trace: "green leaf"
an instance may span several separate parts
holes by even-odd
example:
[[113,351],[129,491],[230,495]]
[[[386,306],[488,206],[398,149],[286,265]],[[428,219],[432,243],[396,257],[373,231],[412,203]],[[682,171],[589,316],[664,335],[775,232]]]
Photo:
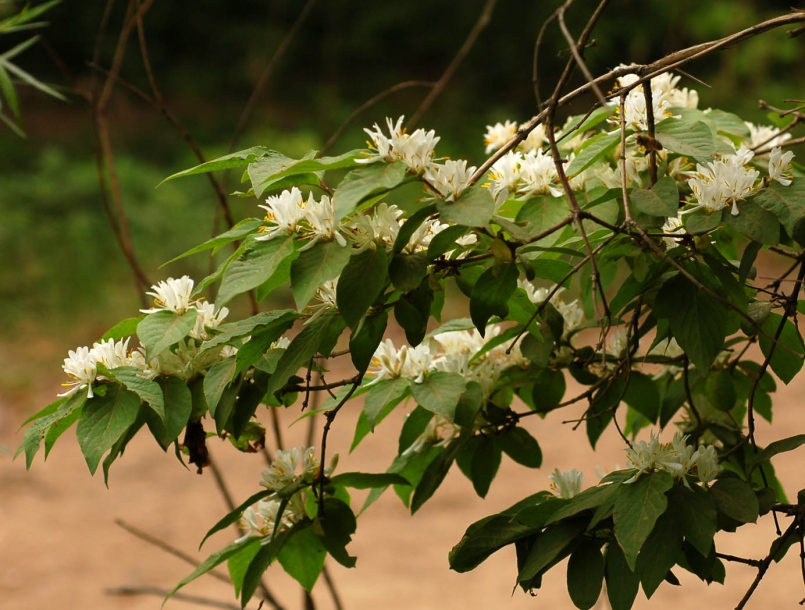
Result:
[[542,463],[542,454],[538,443],[528,431],[521,427],[515,427],[507,430],[494,438],[498,445],[511,459],[520,464],[530,468],[539,468]]
[[313,527],[319,526],[322,533],[322,540],[330,555],[344,567],[354,567],[356,559],[348,554],[346,547],[351,540],[352,535],[356,529],[356,519],[350,507],[339,499],[330,497],[325,499],[316,518],[316,523]]
[[310,526],[298,531],[285,542],[278,554],[278,560],[284,570],[300,584],[306,591],[311,592],[323,568],[327,554],[327,550],[321,540],[314,532]]
[[442,221],[462,226],[473,227],[486,227],[495,211],[495,204],[489,189],[476,185],[468,188],[453,202],[439,200],[436,205]]
[[350,259],[351,249],[340,246],[335,240],[327,242],[318,242],[312,247],[301,252],[291,265],[291,286],[297,306],[301,310],[307,305],[316,292],[324,283],[337,277]]
[[257,158],[272,154],[272,152],[264,147],[259,146],[236,152],[201,164],[192,168],[176,173],[163,180],[158,186],[172,179],[198,174],[247,166]]
[[649,190],[637,188],[630,193],[629,198],[631,205],[640,212],[647,215],[665,217],[677,215],[679,207],[679,196],[676,181],[667,175],[658,180],[656,184]]
[[393,379],[382,379],[373,385],[366,395],[364,403],[364,413],[366,414],[371,430],[373,430],[379,415],[387,405],[397,405],[409,392],[410,381],[404,378],[395,378]]
[[373,473],[352,472],[336,475],[330,479],[330,483],[337,486],[351,487],[357,489],[365,489],[383,487],[391,485],[410,485],[409,481],[400,475],[395,473]]
[[692,235],[699,235],[708,233],[716,228],[721,224],[724,213],[722,210],[710,213],[703,209],[699,209],[683,217],[685,230]]
[[33,422],[24,434],[23,441],[14,457],[24,450],[26,458],[26,469],[30,468],[34,458],[40,447],[42,440],[53,426],[59,425],[62,420],[73,420],[73,413],[80,412],[87,399],[87,392],[79,390],[69,397],[62,397],[26,421],[23,425]]
[[754,464],[758,464],[762,462],[770,459],[777,454],[794,450],[805,444],[805,434],[801,434],[773,442],[759,452],[754,460]]
[[389,260],[385,248],[379,247],[374,249],[368,248],[350,257],[349,261],[343,269],[338,281],[336,299],[339,311],[349,326],[354,329],[369,308],[381,293],[386,285]]
[[474,489],[480,498],[485,498],[488,492],[492,482],[499,468],[501,460],[501,450],[496,444],[494,439],[486,436],[480,436],[473,455],[470,470],[472,484]]
[[598,544],[591,541],[583,541],[571,554],[567,570],[567,585],[569,594],[574,604],[581,610],[588,610],[596,604],[601,592],[604,576],[604,560]]
[[79,444],[91,473],[94,474],[104,453],[109,450],[136,420],[142,400],[134,393],[120,386],[110,385],[104,396],[97,396],[87,401],[83,408],[82,415],[78,423],[76,432]]
[[629,406],[637,411],[652,423],[656,422],[659,415],[661,404],[660,395],[655,381],[650,377],[644,374],[634,371],[630,373],[628,384],[623,399]]
[[740,212],[737,216],[730,213],[723,214],[723,221],[726,226],[750,239],[766,245],[777,245],[780,240],[780,222],[775,215],[761,207],[750,202],[742,201],[737,203]]
[[147,359],[157,356],[170,346],[185,338],[195,326],[198,311],[194,308],[188,310],[180,316],[171,311],[157,311],[146,316],[137,326],[137,335],[141,344],[145,347]]
[[708,556],[713,546],[713,538],[718,528],[716,507],[712,496],[704,489],[695,485],[690,489],[685,488],[684,485],[675,485],[668,493],[669,509],[675,516],[682,533],[687,541],[704,557]]
[[355,162],[363,152],[362,150],[353,150],[341,155],[333,157],[307,158],[299,160],[291,160],[286,157],[282,158],[269,156],[258,159],[249,165],[248,172],[256,197],[260,197],[269,189],[276,186],[284,177],[308,174],[314,174],[328,170],[357,166]]
[[452,421],[454,417],[456,406],[466,387],[464,378],[461,374],[439,371],[431,372],[421,383],[414,383],[410,385],[413,398],[417,403],[430,412],[438,414]]
[[620,141],[621,136],[619,132],[609,134],[601,133],[586,141],[577,155],[566,169],[567,178],[571,178],[579,174],[598,160],[612,152]]
[[399,160],[392,163],[378,162],[363,166],[347,174],[337,187],[334,194],[334,200],[336,220],[343,218],[354,211],[360,202],[369,196],[383,193],[391,190],[401,184],[405,177],[407,169],[405,164]]
[[266,241],[255,241],[249,245],[243,254],[229,265],[224,274],[216,299],[216,306],[221,307],[235,296],[256,288],[271,278],[274,273],[285,259],[295,255],[295,249],[292,238],[287,237],[279,237]]
[[[774,351],[771,358],[770,365],[773,372],[786,384],[790,383],[802,368],[805,355],[805,348],[801,337],[796,326],[790,320],[786,319],[779,337],[774,345]],[[760,346],[764,356],[768,357],[773,345],[771,339],[776,336],[779,328],[783,321],[783,317],[776,313],[770,312],[761,327],[765,334],[760,334]]]
[[284,333],[300,315],[296,311],[287,309],[263,312],[240,321],[220,325],[216,330],[217,334],[202,344],[201,350],[205,351],[221,345],[230,343],[234,339],[244,338],[251,335],[261,326],[273,328],[282,327]]
[[392,250],[394,254],[401,252],[408,244],[411,238],[416,231],[428,218],[436,213],[436,204],[429,204],[429,205],[419,208],[408,218],[404,222],[400,228]]
[[[565,199],[550,197],[538,197],[527,200],[518,213],[516,219],[517,223],[526,222],[529,234],[538,235],[561,223],[566,220],[569,214],[569,206]],[[535,266],[535,272],[539,270],[540,265],[538,262]],[[553,243],[554,239],[549,243]]]
[[723,478],[715,481],[709,490],[719,512],[741,523],[754,523],[759,515],[759,505],[757,497],[750,485],[736,478]]
[[350,355],[354,366],[359,373],[363,373],[367,370],[378,347],[381,342],[388,323],[388,310],[383,310],[366,317],[356,330],[352,331],[349,342]]
[[605,572],[608,597],[612,610],[630,610],[633,604],[639,588],[639,578],[634,569],[630,568],[620,547],[613,542],[608,545],[605,557]]
[[480,276],[472,290],[470,302],[470,312],[473,322],[481,335],[484,336],[488,320],[495,315],[504,318],[509,314],[508,300],[517,288],[517,280],[519,273],[515,264],[493,264]]
[[454,461],[456,456],[462,445],[461,439],[454,439],[446,448],[442,449],[439,453],[427,466],[422,475],[421,479],[417,482],[411,502],[411,513],[413,514],[422,507],[427,500],[432,496],[441,484],[446,476]]
[[172,259],[163,265],[164,266],[182,259],[186,257],[209,249],[213,249],[213,254],[222,246],[235,241],[242,239],[255,232],[263,225],[263,221],[252,218],[248,218],[239,222],[228,231],[208,240],[197,246]]
[[199,546],[199,550],[208,538],[214,534],[238,522],[243,512],[246,508],[267,497],[273,494],[274,490],[263,490],[254,494],[231,511],[221,519],[206,533]]
[[241,607],[245,608],[247,604],[259,586],[263,575],[288,540],[299,530],[309,526],[305,524],[298,523],[289,529],[277,533],[273,536],[268,544],[263,544],[260,549],[255,555],[244,576],[241,593]]
[[104,334],[101,339],[103,341],[107,341],[110,339],[117,341],[136,334],[138,323],[144,319],[145,315],[129,318],[123,320],[115,325]]
[[122,384],[129,390],[136,393],[142,401],[148,404],[155,413],[159,416],[160,420],[164,423],[166,419],[166,411],[162,389],[156,382],[140,377],[142,371],[135,367],[118,367],[104,372],[108,376],[113,380]]
[[407,340],[412,347],[420,344],[426,335],[428,322],[433,304],[435,294],[430,288],[428,279],[424,279],[418,288],[399,297],[394,305],[394,316],[399,325],[403,328]]
[[253,544],[245,547],[240,551],[227,559],[227,569],[231,578],[234,591],[236,597],[240,596],[242,589],[244,579],[250,565],[262,547],[258,544]]
[[805,183],[801,180],[794,180],[790,186],[783,186],[775,182],[762,189],[746,203],[753,202],[775,215],[785,229],[789,236],[794,236],[797,223],[805,216]]
[[203,387],[206,401],[210,414],[214,416],[219,402],[226,388],[232,381],[235,376],[237,365],[235,357],[231,357],[217,363],[211,367],[204,378]]
[[176,377],[159,377],[158,381],[162,391],[165,410],[165,418],[162,435],[158,440],[165,449],[177,439],[188,423],[193,408],[191,393],[185,382]]
[[653,528],[658,518],[665,512],[668,502],[665,494],[673,485],[673,477],[665,471],[655,471],[641,476],[636,482],[626,485],[621,485],[615,504],[613,517],[615,534],[617,540],[624,552],[625,557],[630,569],[635,569],[638,554]]
[[454,546],[449,555],[450,568],[457,572],[462,573],[472,570],[498,550],[528,535],[535,533],[537,529],[521,523],[511,516],[499,515],[493,515],[471,525],[458,543]]
[[716,144],[713,132],[703,121],[690,121],[682,119],[667,119],[656,124],[655,136],[667,151],[694,158],[701,161],[707,161],[716,152]]
[[618,482],[609,484],[596,486],[583,491],[575,496],[568,502],[558,509],[546,520],[545,525],[548,525],[559,520],[574,516],[582,512],[597,509],[601,506],[605,506],[614,501],[614,500],[622,483]]
[[266,394],[270,396],[285,385],[291,377],[302,367],[308,365],[311,359],[318,351],[322,343],[327,337],[336,317],[332,315],[325,315],[310,323],[295,337],[280,358],[274,371],[269,380]]
[[563,551],[585,530],[586,524],[583,520],[571,520],[560,522],[546,528],[543,533],[539,535],[519,573],[517,578],[518,584],[529,581],[541,573],[544,569],[563,557]]
[[393,256],[388,268],[389,276],[395,288],[403,292],[408,292],[416,289],[427,275],[428,269],[428,258],[425,253],[420,252],[412,254],[398,253]]
[[658,519],[654,528],[643,546],[637,561],[637,570],[646,597],[650,598],[666,577],[670,569],[677,563],[682,549],[682,535],[677,528],[672,515],[667,512]]
[[692,361],[700,371],[707,371],[721,350],[727,333],[727,323],[728,313],[722,305],[697,287],[682,275],[677,275],[665,283],[657,295],[654,310],[657,316],[668,319],[673,336]]

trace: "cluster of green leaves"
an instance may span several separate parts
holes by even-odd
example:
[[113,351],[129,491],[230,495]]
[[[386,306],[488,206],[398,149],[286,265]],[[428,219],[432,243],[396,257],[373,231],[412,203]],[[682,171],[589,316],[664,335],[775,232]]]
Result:
[[[147,357],[170,363],[151,381],[130,367],[100,370],[93,398],[80,391],[58,401],[32,417],[21,448],[29,466],[44,440],[46,455],[59,436],[75,422],[81,448],[93,473],[103,459],[104,473],[144,426],[164,449],[188,450],[191,462],[204,466],[203,448],[188,439],[204,417],[243,451],[260,442],[263,431],[253,419],[259,405],[287,408],[312,389],[303,369],[323,368],[344,334],[355,375],[325,388],[336,392],[322,407],[330,424],[347,399],[364,396],[352,448],[403,401],[416,403],[400,432],[397,455],[385,474],[354,473],[303,482],[311,491],[304,521],[267,539],[246,538],[211,556],[182,585],[226,560],[245,606],[262,573],[275,559],[307,588],[313,587],[327,552],[346,566],[354,563],[344,548],[356,526],[345,487],[372,488],[365,507],[391,486],[414,513],[434,494],[455,463],[484,498],[504,455],[532,469],[543,463],[538,442],[520,425],[523,418],[586,400],[585,428],[592,447],[619,413],[624,414],[627,434],[676,421],[692,440],[718,444],[725,473],[709,488],[683,486],[665,472],[649,472],[630,484],[621,472],[569,501],[538,494],[471,527],[450,558],[455,570],[470,570],[498,548],[513,543],[518,551],[518,582],[527,590],[538,587],[545,571],[570,554],[570,595],[580,609],[593,606],[606,576],[614,608],[630,608],[639,582],[649,596],[677,564],[708,581],[724,579],[712,542],[713,534],[752,521],[785,498],[768,460],[779,450],[753,454],[742,429],[748,412],[771,419],[772,371],[787,384],[800,370],[805,350],[796,322],[800,278],[791,294],[753,284],[756,257],[763,247],[774,246],[798,260],[805,208],[805,181],[798,166],[790,187],[764,181],[756,193],[739,204],[740,215],[699,210],[684,216],[684,230],[664,244],[658,231],[691,196],[686,180],[669,174],[672,161],[690,165],[728,153],[749,134],[742,120],[725,112],[682,109],[657,125],[656,136],[664,150],[656,183],[627,186],[629,215],[622,190],[592,179],[584,187],[560,197],[541,194],[495,202],[489,188],[474,184],[449,201],[400,160],[365,163],[366,150],[336,156],[295,159],[262,147],[251,148],[171,176],[241,168],[256,198],[295,187],[330,195],[336,222],[368,213],[397,190],[419,182],[424,196],[400,226],[392,245],[379,239],[364,248],[287,231],[264,240],[272,219],[249,218],[181,256],[235,246],[235,251],[198,286],[198,292],[218,282],[217,307],[251,291],[258,303],[289,284],[297,308],[264,312],[210,329],[204,341],[189,338],[199,312],[162,311],[123,321],[103,338],[138,337]],[[392,313],[411,347],[432,344],[435,333],[476,331],[483,338],[490,323],[505,322],[467,362],[464,372],[426,368],[409,375],[400,371],[372,381],[365,377],[386,333]],[[583,122],[584,139],[567,168],[568,176],[617,165],[616,149],[624,134],[602,130],[610,111],[604,108]],[[532,302],[519,278],[576,289],[588,322],[570,329],[558,301]],[[515,344],[524,357],[502,367],[485,386],[466,372],[497,349]],[[443,294],[453,282],[469,301],[470,320],[442,321]],[[436,219],[447,225],[419,250],[407,248],[416,230]],[[627,348],[613,355],[603,345],[611,326],[626,330]],[[334,301],[310,308],[322,284],[337,279]],[[236,522],[245,508],[263,496],[257,494],[225,517],[211,532]],[[581,395],[566,400],[566,373],[586,388]],[[758,341],[766,361],[762,365],[746,357],[744,348]],[[684,354],[654,353],[651,349],[674,338]],[[583,328],[599,328],[600,341],[583,345]],[[272,345],[295,325],[298,331],[283,350]],[[597,319],[603,298],[606,315]],[[800,441],[784,441],[787,451]]]

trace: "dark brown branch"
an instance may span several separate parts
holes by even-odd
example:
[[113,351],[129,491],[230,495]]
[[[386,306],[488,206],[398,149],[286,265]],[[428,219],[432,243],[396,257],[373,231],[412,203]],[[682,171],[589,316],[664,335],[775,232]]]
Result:
[[[151,595],[164,598],[171,593],[169,590],[155,587],[140,587],[124,586],[114,588],[106,589],[105,593],[108,595],[120,596]],[[203,606],[207,606],[227,610],[241,610],[239,605],[218,601],[203,597],[177,592],[170,597],[176,600]]]
[[779,545],[772,545],[772,548],[768,555],[761,561],[758,567],[758,573],[755,579],[734,610],[742,610],[746,605],[770,566],[780,545],[784,544],[787,539],[797,531],[800,522],[795,518],[784,533],[779,539]]

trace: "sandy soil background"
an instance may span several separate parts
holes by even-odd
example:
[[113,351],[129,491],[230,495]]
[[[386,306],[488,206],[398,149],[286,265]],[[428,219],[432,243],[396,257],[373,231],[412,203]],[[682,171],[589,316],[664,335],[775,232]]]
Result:
[[[221,532],[205,544],[204,553],[196,551],[202,536],[227,511],[208,472],[201,476],[183,468],[172,454],[164,455],[151,439],[138,438],[112,469],[108,490],[101,476],[90,477],[72,432],[66,433],[44,464],[41,453],[28,473],[22,459],[12,461],[10,453],[22,440],[16,431],[24,418],[52,400],[58,389],[59,379],[26,396],[0,390],[0,607],[4,610],[63,610],[96,609],[157,610],[163,600],[156,595],[110,596],[106,590],[124,586],[170,589],[193,568],[129,534],[114,522],[118,518],[200,559],[234,539],[234,531]],[[513,552],[504,549],[469,575],[450,572],[446,555],[470,523],[548,485],[547,475],[554,469],[580,468],[590,483],[597,480],[595,467],[607,470],[625,462],[621,441],[612,429],[605,435],[595,456],[588,446],[585,434],[560,421],[580,415],[581,407],[528,423],[543,448],[544,467],[531,471],[505,460],[485,502],[477,497],[468,481],[455,468],[437,494],[413,518],[390,491],[361,517],[350,551],[358,557],[357,569],[347,570],[334,563],[329,566],[346,609],[558,609],[573,608],[566,591],[564,568],[555,569],[536,598],[512,590],[516,575]],[[676,572],[685,586],[662,585],[650,601],[639,594],[635,609],[700,608],[734,608],[756,574],[753,568],[729,563],[726,586],[704,584],[682,570]],[[342,456],[337,470],[384,471],[392,459],[402,415],[390,417],[351,455],[347,454],[358,404],[338,417],[330,446]],[[780,565],[774,564],[747,608],[796,608],[805,595],[797,552],[791,552]],[[238,454],[227,442],[211,442],[211,452],[221,466],[236,502],[257,491],[263,464],[261,457]],[[774,433],[762,422],[757,433],[762,445],[780,437],[805,432],[802,397],[805,392],[805,377],[779,387]],[[733,539],[724,536],[717,542],[720,552],[759,558],[765,555],[774,536],[772,520],[763,517],[757,525],[745,525]],[[271,589],[288,610],[303,608],[299,588],[276,567],[265,574]],[[782,455],[777,463],[778,474],[791,495],[804,486],[802,451]],[[189,594],[232,603],[231,588],[211,578],[203,578],[184,589]],[[318,609],[335,608],[321,580],[314,595]],[[288,432],[287,444],[302,445],[306,426],[297,424]],[[210,607],[172,599],[166,609]],[[289,424],[296,416],[288,410],[282,415]],[[0,352],[0,364],[12,355]],[[597,608],[609,607],[602,598]]]

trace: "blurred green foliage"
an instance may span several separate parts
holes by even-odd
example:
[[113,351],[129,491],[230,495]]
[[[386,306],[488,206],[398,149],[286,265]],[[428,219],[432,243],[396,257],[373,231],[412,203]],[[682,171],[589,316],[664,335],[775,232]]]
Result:
[[[46,332],[69,321],[91,320],[101,326],[134,312],[136,301],[128,269],[111,236],[101,204],[94,157],[91,114],[76,95],[69,106],[29,93],[22,101],[29,142],[0,139],[0,256],[3,262],[0,296],[12,321],[37,316]],[[317,3],[273,75],[238,146],[265,145],[295,156],[320,146],[357,106],[401,80],[437,80],[472,28],[486,1],[417,0],[372,4],[345,0]],[[303,8],[305,2],[248,0],[233,4],[210,0],[193,3],[156,2],[146,15],[145,28],[154,72],[166,99],[210,158],[224,154],[242,108],[258,77]],[[159,271],[158,265],[222,229],[213,194],[204,178],[188,179],[153,189],[166,176],[196,163],[182,138],[147,104],[119,85],[109,113],[123,195],[142,265],[154,280],[188,272],[198,279],[208,272],[208,260],[199,256]],[[540,26],[559,3],[499,0],[491,21],[445,91],[420,124],[445,135],[440,154],[467,157],[475,164],[482,162],[484,125],[503,119],[527,120],[536,110],[531,80],[533,44]],[[612,3],[595,31],[595,44],[586,54],[594,74],[627,62],[649,62],[672,50],[725,35],[790,9],[788,0],[675,0],[625,0]],[[799,39],[790,39],[778,30],[689,66],[689,71],[711,88],[683,78],[682,85],[699,89],[702,107],[721,106],[764,123],[755,96],[781,106],[784,98],[803,97],[795,83],[805,82]],[[84,86],[102,75],[89,65],[105,3],[88,4],[65,0],[49,12],[45,41],[26,53],[24,67],[45,81],[66,86],[67,79],[51,57],[58,54],[68,74]],[[412,114],[427,92],[420,87],[398,92],[365,113],[335,147],[333,153],[364,145],[362,128],[391,115]],[[549,27],[541,56],[540,75],[545,95],[568,56],[557,26]],[[149,91],[134,31],[120,73],[129,83]],[[112,6],[99,62],[108,67],[128,2],[114,2]],[[598,2],[578,0],[567,14],[570,30],[577,34]],[[256,215],[255,200],[232,198],[235,216]],[[238,190],[238,176],[229,176],[227,191]]]

